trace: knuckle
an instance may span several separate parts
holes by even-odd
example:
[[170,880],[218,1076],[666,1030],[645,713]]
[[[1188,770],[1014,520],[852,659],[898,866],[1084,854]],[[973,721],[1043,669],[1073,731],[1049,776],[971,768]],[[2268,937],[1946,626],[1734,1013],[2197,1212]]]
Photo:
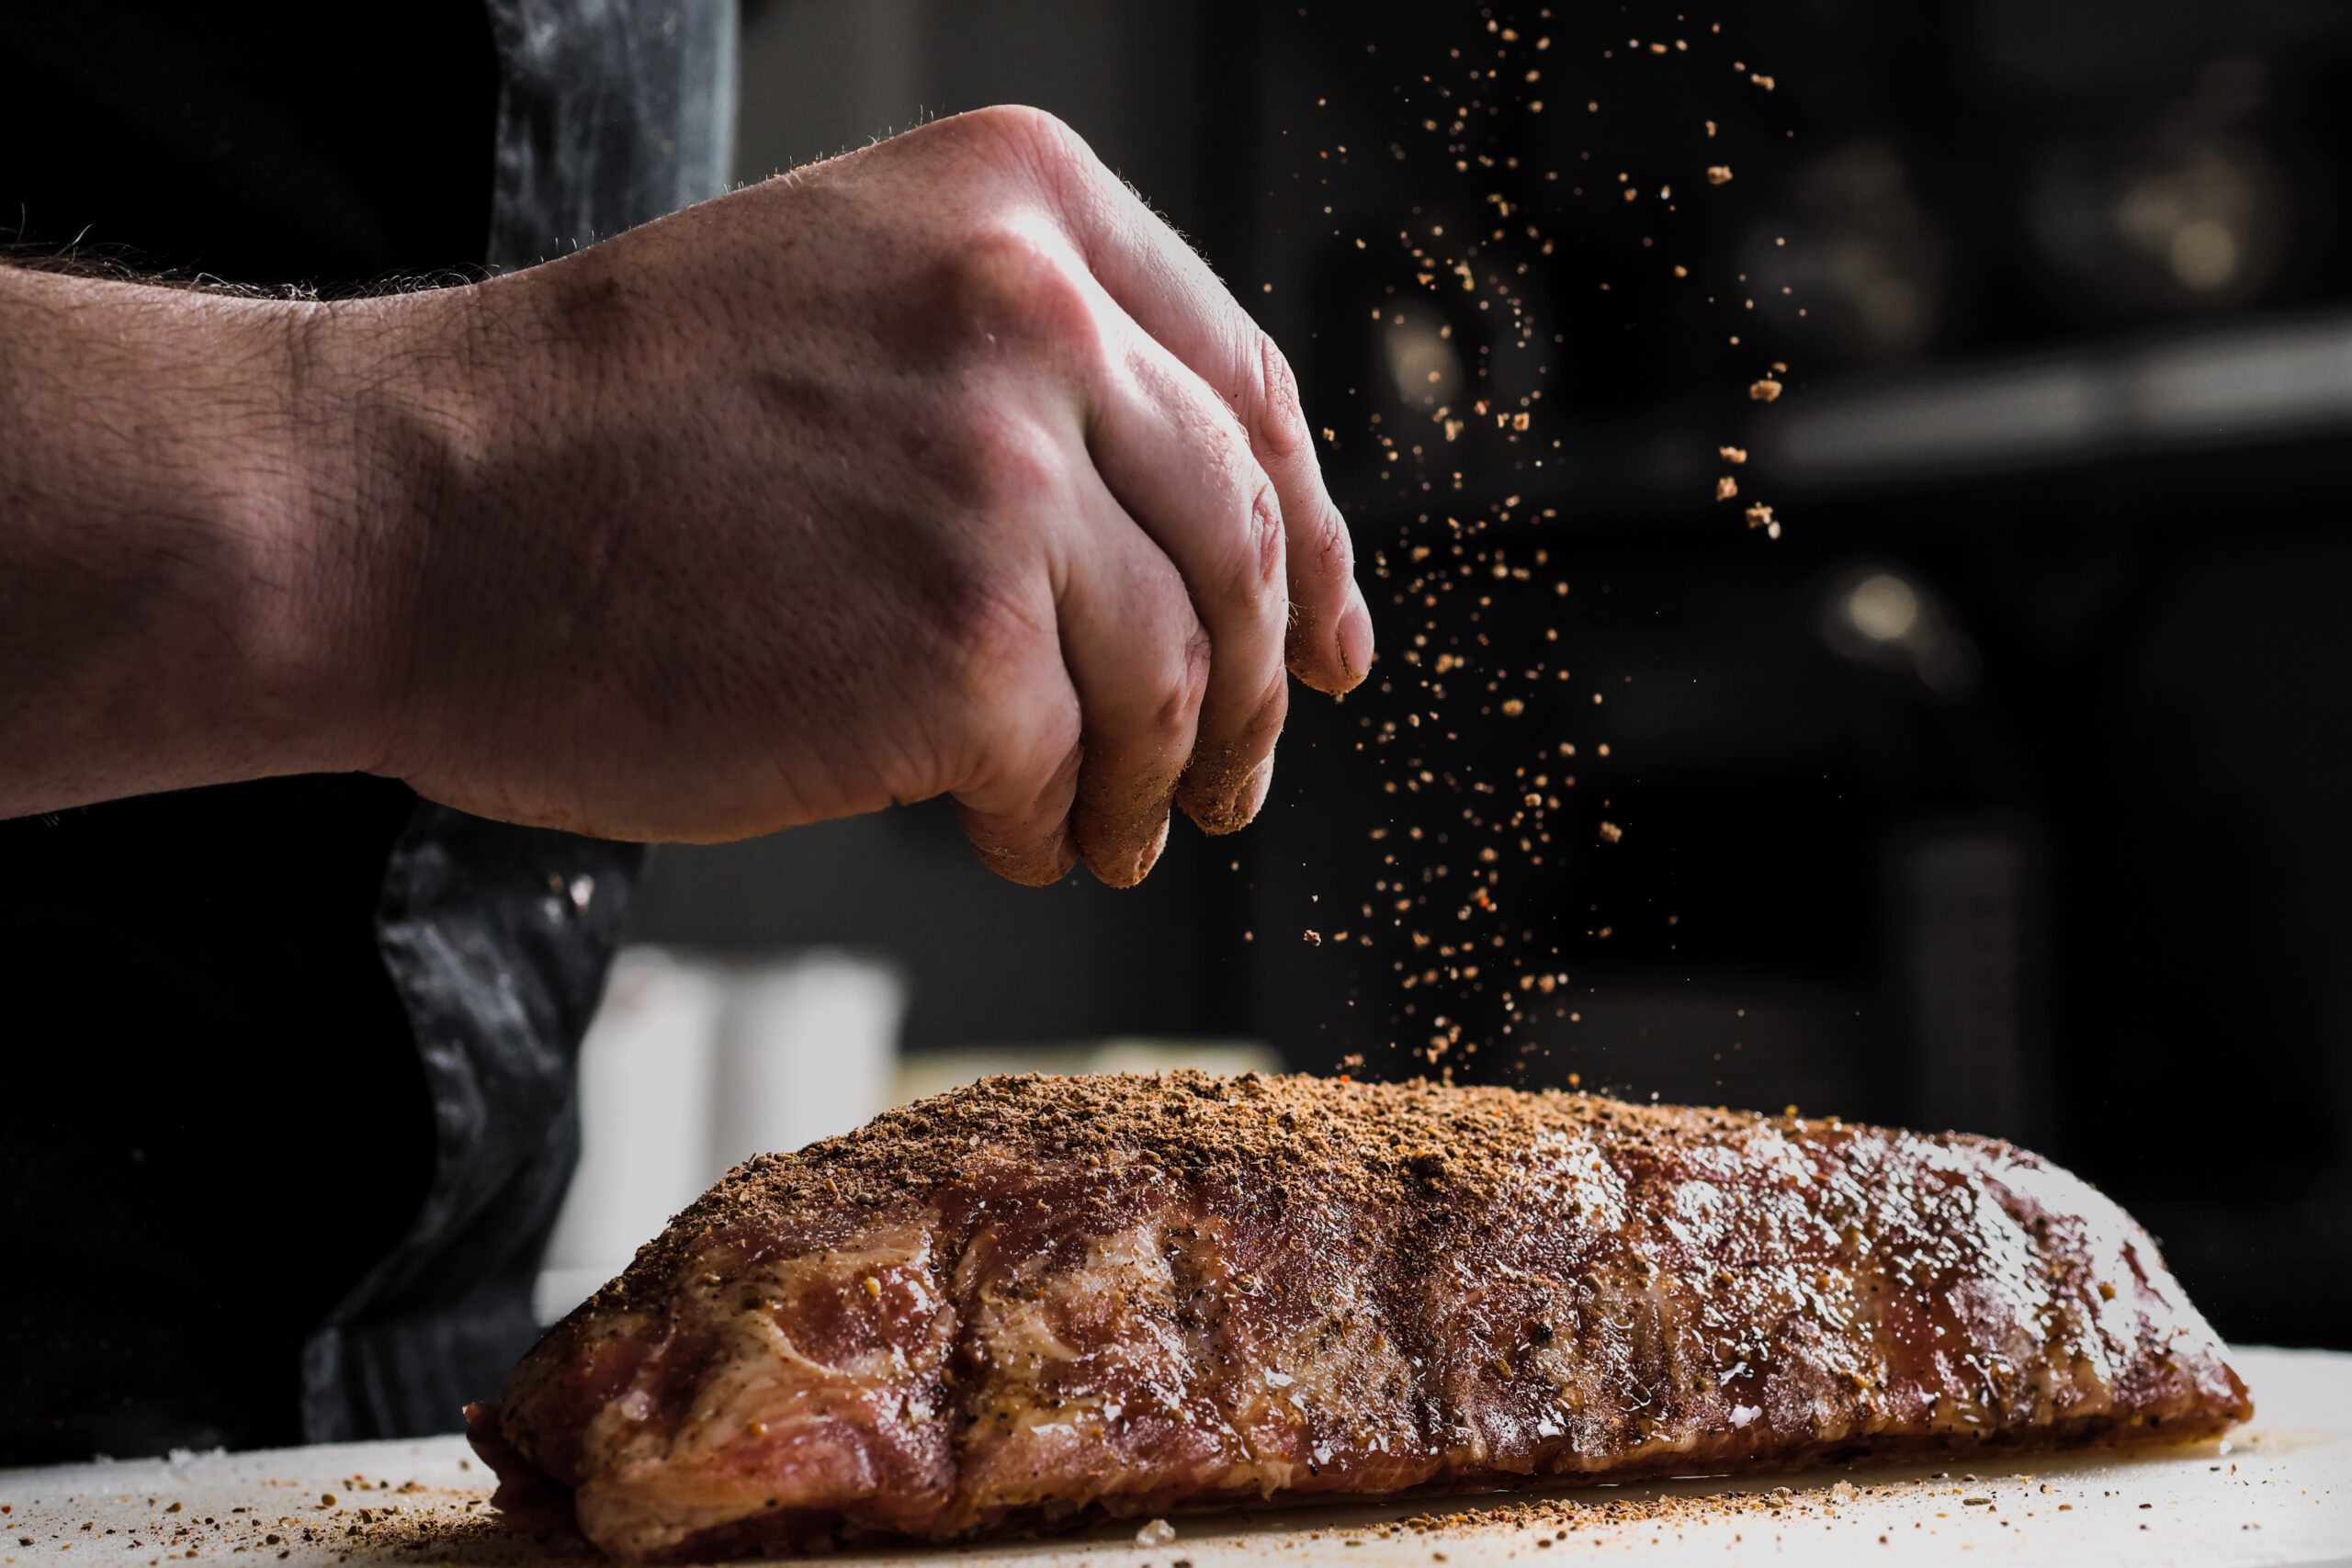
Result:
[[1256,756],[1272,750],[1287,717],[1288,686],[1283,671],[1277,666],[1267,687],[1238,728],[1234,744],[1247,755]]
[[1283,582],[1286,544],[1283,509],[1276,488],[1254,458],[1245,432],[1220,401],[1207,395],[1183,402],[1188,446],[1198,455],[1203,492],[1224,516],[1225,524],[1216,536],[1208,581],[1200,585],[1227,604],[1251,604],[1279,591]]
[[1298,386],[1290,364],[1272,337],[1261,332],[1257,333],[1259,361],[1257,433],[1273,453],[1286,457],[1304,448],[1308,434]]
[[1211,586],[1215,592],[1202,595],[1204,606],[1210,606],[1220,628],[1247,624],[1278,624],[1284,612],[1287,584],[1287,545],[1280,502],[1270,482],[1259,478],[1253,490],[1241,492],[1249,499],[1235,509],[1238,520],[1225,542]]
[[1336,510],[1329,510],[1310,524],[1311,532],[1304,543],[1303,559],[1294,558],[1294,569],[1305,579],[1317,581],[1320,586],[1336,590],[1353,575],[1353,553],[1351,537]]
[[1113,177],[1085,139],[1064,120],[1045,110],[1028,106],[1001,105],[956,118],[988,145],[986,156],[1010,173],[1020,175],[1051,198],[1093,194]]
[[1259,476],[1245,527],[1244,540],[1243,584],[1248,591],[1260,595],[1271,593],[1285,581],[1287,546],[1284,520],[1279,500],[1272,482]]
[[1048,351],[1055,358],[1100,362],[1106,344],[1094,294],[1070,254],[1044,235],[1014,227],[1001,227],[974,235],[956,258],[956,293],[967,315],[978,324],[987,344]]
[[1017,401],[979,388],[947,419],[930,445],[930,459],[942,490],[957,510],[983,517],[1035,517],[1052,512],[1067,487],[1069,463],[1060,441],[1038,422],[1020,412]]
[[1004,422],[987,434],[977,455],[984,465],[979,480],[990,511],[1005,518],[1034,518],[1052,508],[1068,485],[1060,446],[1047,434],[1026,422]]
[[1189,731],[1194,725],[1206,692],[1212,662],[1212,645],[1204,629],[1194,621],[1171,649],[1158,676],[1147,722],[1153,734],[1168,735]]
[[1006,104],[989,107],[956,117],[957,125],[977,137],[986,137],[1004,154],[1041,169],[1051,169],[1089,153],[1084,141],[1065,121],[1046,110],[1025,105]]

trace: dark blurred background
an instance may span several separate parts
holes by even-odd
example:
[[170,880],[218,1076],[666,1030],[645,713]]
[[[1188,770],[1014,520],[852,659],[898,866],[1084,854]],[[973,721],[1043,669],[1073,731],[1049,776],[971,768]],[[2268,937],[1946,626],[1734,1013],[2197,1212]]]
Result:
[[[1272,803],[1250,831],[1213,842],[1183,828],[1142,890],[997,884],[934,805],[729,847],[661,851],[642,905],[641,940],[742,957],[833,942],[888,953],[909,979],[908,1052],[1138,1037],[1264,1041],[1294,1067],[1588,1087],[2007,1134],[2052,1154],[2134,1209],[2222,1330],[2234,1339],[2352,1347],[2352,9],[2320,0],[1758,0],[1722,19],[1665,6],[1101,0],[752,0],[742,38],[738,175],[754,179],[940,113],[1007,100],[1054,109],[1203,248],[1298,366],[1382,625],[1383,665],[1346,705],[1298,694]],[[1467,857],[1474,832],[1502,847],[1488,903],[1438,897],[1487,874]],[[1442,701],[1415,653],[1476,656]],[[1547,804],[1508,830],[1494,802],[1526,787]],[[1753,500],[1774,507],[1780,537],[1743,521]]]

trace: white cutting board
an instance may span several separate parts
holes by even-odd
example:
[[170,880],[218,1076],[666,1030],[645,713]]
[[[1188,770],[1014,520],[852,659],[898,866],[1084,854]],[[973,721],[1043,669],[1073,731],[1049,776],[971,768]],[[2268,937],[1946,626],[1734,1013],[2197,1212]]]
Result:
[[[2016,1459],[1937,1480],[1929,1467],[1887,1466],[1545,1492],[1541,1496],[1586,1505],[1544,1527],[1476,1521],[1512,1495],[1429,1498],[1391,1506],[1176,1516],[1174,1541],[1137,1545],[1134,1523],[1060,1540],[956,1550],[837,1553],[832,1562],[867,1564],[983,1562],[996,1568],[1238,1568],[1326,1562],[1361,1568],[1483,1562],[1718,1564],[1766,1560],[1828,1568],[1846,1563],[2059,1563],[2094,1568],[2259,1568],[2352,1563],[2352,1355],[2244,1348],[2231,1357],[2258,1404],[2256,1421],[2229,1440],[2138,1455]],[[485,1507],[492,1480],[458,1438],[0,1471],[0,1568],[143,1568],[247,1556],[252,1568],[453,1563],[492,1568],[579,1558],[504,1534]],[[1433,1531],[1388,1532],[1395,1521],[1432,1514],[1473,1517]],[[1763,1494],[1789,1486],[1776,1511]]]

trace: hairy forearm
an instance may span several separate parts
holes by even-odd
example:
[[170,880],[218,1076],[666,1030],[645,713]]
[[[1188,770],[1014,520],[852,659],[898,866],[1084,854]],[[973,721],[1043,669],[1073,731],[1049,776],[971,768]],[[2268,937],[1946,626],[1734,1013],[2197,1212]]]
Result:
[[0,818],[65,807],[132,794],[295,772],[369,765],[367,692],[354,689],[361,634],[347,569],[367,537],[353,400],[312,348],[324,308],[0,268]]

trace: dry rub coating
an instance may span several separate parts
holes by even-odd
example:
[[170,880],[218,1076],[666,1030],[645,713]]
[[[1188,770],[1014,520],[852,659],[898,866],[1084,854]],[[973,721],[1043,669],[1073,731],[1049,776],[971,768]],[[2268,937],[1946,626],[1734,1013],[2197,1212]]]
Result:
[[994,1079],[885,1115],[859,1133],[736,1168],[517,1365],[499,1406],[473,1407],[477,1444],[503,1474],[502,1504],[571,1509],[583,1534],[625,1562],[677,1561],[820,1544],[875,1529],[933,1538],[1224,1501],[1805,1463],[1828,1458],[2210,1436],[2252,1414],[2245,1390],[2141,1228],[2092,1188],[2031,1155],[1995,1141],[1552,1093],[1186,1074]]

